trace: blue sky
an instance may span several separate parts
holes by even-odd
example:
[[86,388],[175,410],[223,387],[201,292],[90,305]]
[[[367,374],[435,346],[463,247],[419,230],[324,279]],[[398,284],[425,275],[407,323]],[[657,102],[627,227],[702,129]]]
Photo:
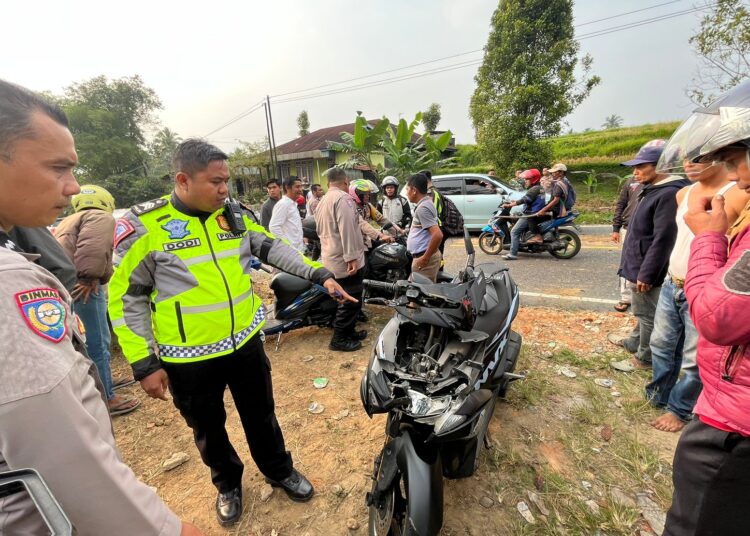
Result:
[[[0,47],[7,52],[0,59],[0,76],[33,89],[59,91],[70,83],[103,74],[113,78],[139,74],[163,99],[162,123],[185,137],[205,134],[254,105],[268,94],[272,95],[312,87],[482,48],[486,43],[491,15],[498,2],[490,0],[382,0],[378,2],[356,2],[340,0],[249,2],[150,2],[135,0],[112,9],[109,3],[90,0],[48,1],[14,2],[3,7],[6,24],[0,38]],[[619,114],[628,125],[686,118],[692,107],[684,93],[698,61],[687,42],[699,27],[699,15],[692,14],[581,41],[581,50],[594,56],[594,71],[603,81],[568,119],[572,129],[598,128],[608,114]],[[459,143],[473,142],[473,130],[467,113],[477,67],[471,66],[448,72],[352,92],[275,105],[273,109],[277,144],[296,137],[296,116],[302,108],[308,111],[312,129],[351,122],[359,109],[369,117],[409,118],[435,101],[442,105],[441,127],[453,130]],[[577,24],[662,3],[666,0],[636,0],[614,3],[601,0],[577,0],[573,13]],[[211,141],[229,150],[240,140],[257,140],[266,134],[261,110],[210,136]],[[683,0],[654,9],[578,28],[580,34],[691,8],[694,2]],[[421,70],[482,58],[479,53],[414,69]]]

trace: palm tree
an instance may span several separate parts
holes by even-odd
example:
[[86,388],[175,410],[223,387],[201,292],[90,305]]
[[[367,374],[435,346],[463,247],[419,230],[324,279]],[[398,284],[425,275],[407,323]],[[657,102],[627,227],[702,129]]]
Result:
[[614,114],[606,117],[605,121],[602,125],[602,129],[608,129],[617,128],[621,127],[623,123],[623,119],[621,116]]

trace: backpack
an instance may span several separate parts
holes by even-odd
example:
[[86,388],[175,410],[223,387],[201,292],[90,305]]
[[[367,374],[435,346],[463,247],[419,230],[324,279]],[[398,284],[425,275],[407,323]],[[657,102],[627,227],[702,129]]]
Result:
[[574,188],[571,182],[565,176],[564,179],[559,182],[563,188],[565,192],[565,197],[563,201],[566,212],[570,212],[576,201],[576,193]]
[[441,196],[441,200],[443,201],[443,212],[444,216],[441,219],[443,223],[443,229],[445,233],[452,236],[463,235],[464,229],[464,219],[457,207],[447,196]]

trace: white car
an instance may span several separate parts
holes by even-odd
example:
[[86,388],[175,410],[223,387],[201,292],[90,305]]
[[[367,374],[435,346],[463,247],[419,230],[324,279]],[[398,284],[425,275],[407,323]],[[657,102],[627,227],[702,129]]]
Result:
[[[432,177],[433,185],[440,193],[449,197],[464,217],[464,226],[471,231],[477,231],[483,228],[501,203],[520,199],[525,195],[525,191],[513,186],[509,183],[501,180],[497,177],[493,177],[483,174],[460,174],[436,175]],[[512,213],[522,212],[523,206],[513,208]],[[406,198],[405,186],[400,193]]]

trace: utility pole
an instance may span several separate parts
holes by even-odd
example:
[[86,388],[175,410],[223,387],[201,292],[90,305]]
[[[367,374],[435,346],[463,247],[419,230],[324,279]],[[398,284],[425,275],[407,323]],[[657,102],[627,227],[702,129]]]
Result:
[[281,172],[280,167],[278,163],[278,157],[276,153],[276,146],[274,130],[272,118],[271,106],[270,102],[270,98],[267,94],[266,100],[268,117],[270,129],[271,142],[273,149],[274,156],[276,164],[276,171],[280,178]]
[[275,152],[275,148],[273,144],[273,139],[272,134],[271,125],[269,121],[269,107],[268,103],[264,101],[263,104],[265,114],[265,118],[267,131],[267,136],[269,147],[269,155],[271,163],[271,169],[274,170],[271,175],[278,180],[280,178],[276,175],[277,171],[277,163],[275,159],[276,155]]

